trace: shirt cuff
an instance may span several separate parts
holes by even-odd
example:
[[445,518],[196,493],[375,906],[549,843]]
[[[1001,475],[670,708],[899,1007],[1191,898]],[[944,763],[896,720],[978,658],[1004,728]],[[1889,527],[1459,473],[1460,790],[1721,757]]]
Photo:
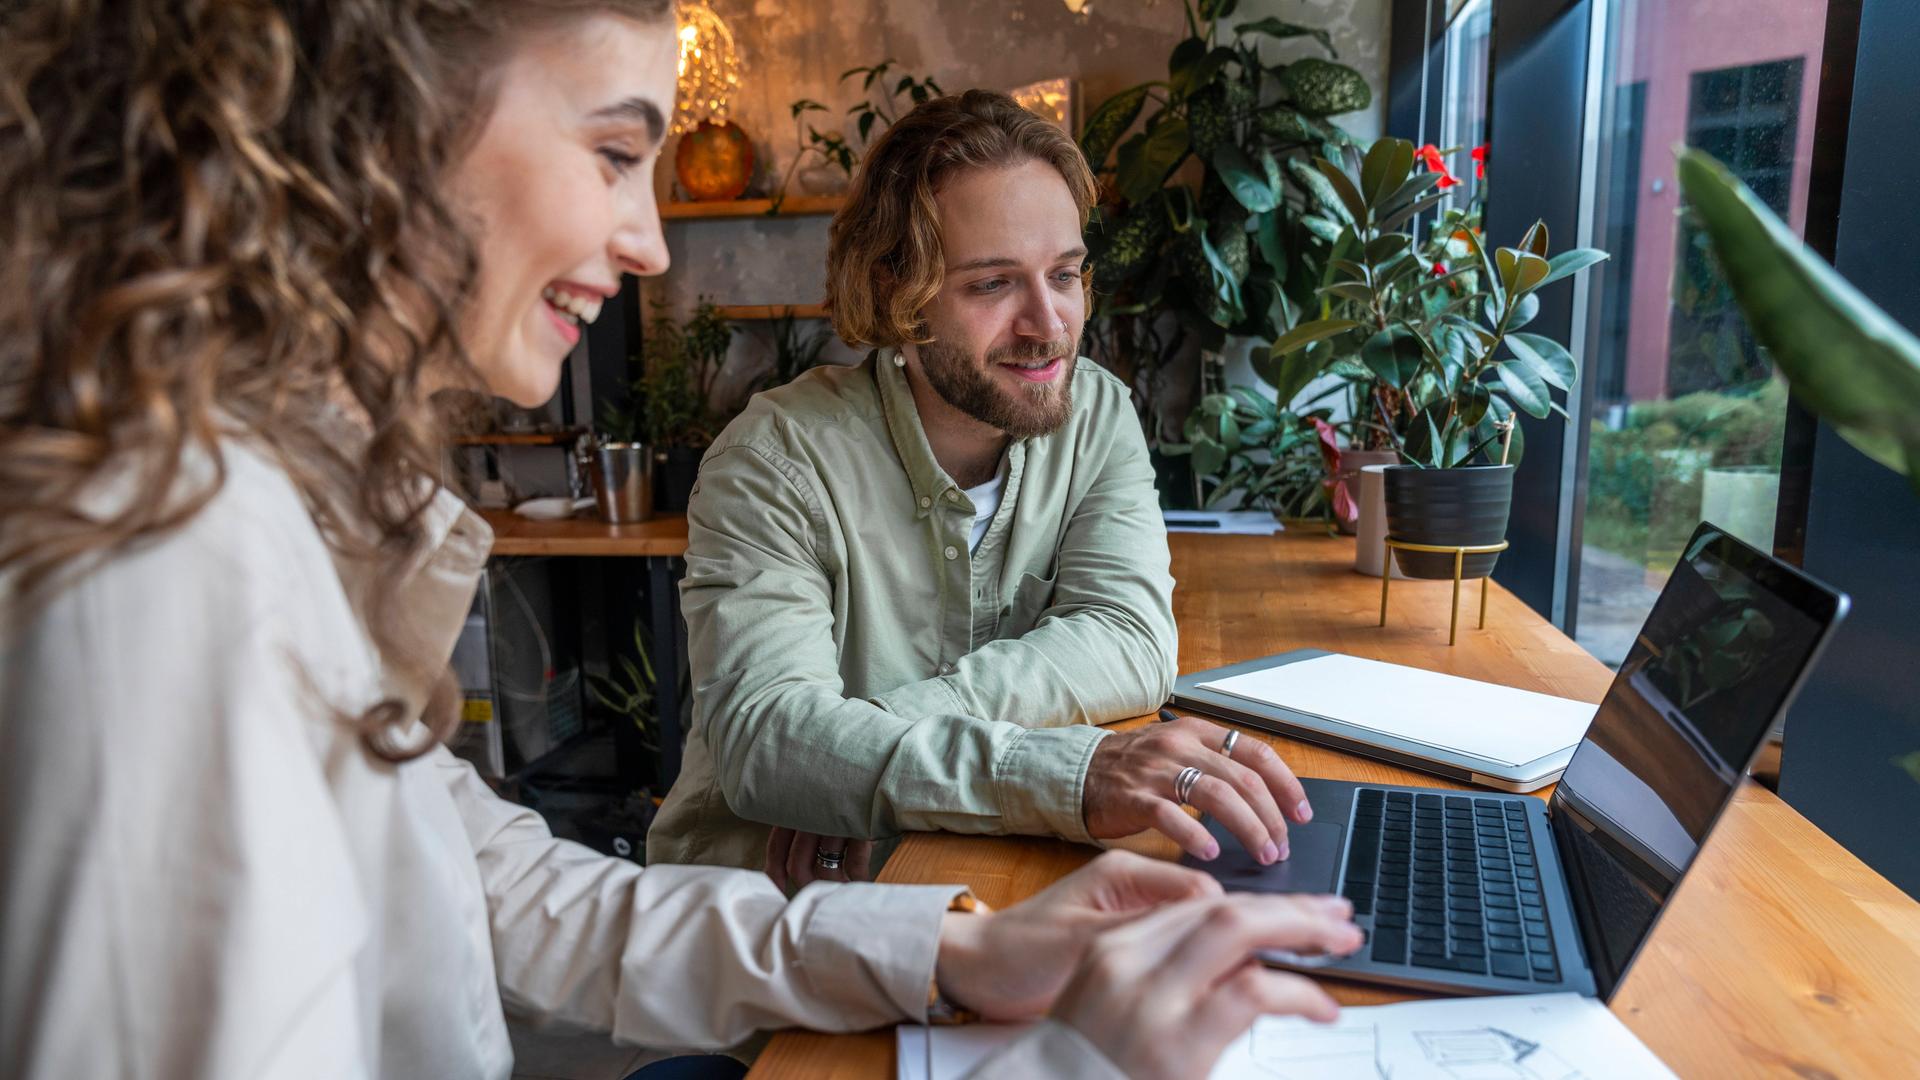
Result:
[[835,886],[811,914],[802,946],[802,961],[812,979],[833,982],[841,972],[871,988],[876,999],[888,1001],[898,1016],[912,1023],[926,1023],[929,987],[934,979],[942,922],[955,896],[967,891],[964,886],[849,883]]
[[1085,778],[1097,743],[1112,733],[1086,724],[1066,727],[1022,730],[1004,749],[994,766],[994,780],[1006,832],[1030,835],[1055,835],[1078,843],[1094,843],[1085,825],[1083,806]]

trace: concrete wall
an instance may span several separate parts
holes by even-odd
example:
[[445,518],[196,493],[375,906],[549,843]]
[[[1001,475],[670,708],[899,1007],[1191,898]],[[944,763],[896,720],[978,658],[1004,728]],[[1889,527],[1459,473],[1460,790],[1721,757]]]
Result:
[[[857,82],[841,86],[837,77],[848,68],[893,58],[901,71],[934,78],[949,92],[976,86],[1003,89],[1061,75],[1077,78],[1086,112],[1117,90],[1164,75],[1167,55],[1186,30],[1179,0],[942,0],[909,4],[877,0],[713,0],[713,7],[730,24],[744,57],[743,90],[734,103],[734,118],[755,140],[758,161],[755,193],[774,187],[797,151],[788,103],[805,96],[832,108],[833,116],[811,115],[831,125],[859,98]],[[811,303],[822,298],[827,218],[669,221],[665,229],[675,265],[666,277],[647,282],[642,296],[683,312],[703,295],[723,304]],[[1380,134],[1385,98],[1387,0],[1244,0],[1235,18],[1249,20],[1272,16],[1329,29],[1341,59],[1365,73],[1374,89],[1375,108],[1338,119],[1355,134],[1369,139]],[[723,396],[753,378],[770,350],[766,327],[742,326],[719,391]],[[656,180],[662,199],[671,197],[671,146]],[[1272,46],[1272,56],[1303,55],[1315,47],[1290,42]]]

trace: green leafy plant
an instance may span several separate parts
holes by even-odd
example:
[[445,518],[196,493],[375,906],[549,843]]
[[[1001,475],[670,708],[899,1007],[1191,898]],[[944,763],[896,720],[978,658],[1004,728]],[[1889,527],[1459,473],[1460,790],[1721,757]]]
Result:
[[1689,149],[1680,155],[1678,175],[1687,203],[1711,239],[1717,259],[1755,337],[1790,384],[1796,397],[1864,454],[1904,475],[1920,494],[1920,341],[1820,259],[1730,171],[1706,154]]
[[640,733],[642,744],[648,750],[658,751],[655,733],[656,674],[652,665],[643,622],[636,618],[632,631],[632,650],[615,656],[616,677],[610,678],[593,675],[589,676],[589,689],[597,703],[633,725]]
[[[1088,161],[1103,180],[1105,196],[1086,236],[1096,298],[1087,329],[1093,357],[1129,380],[1150,442],[1167,453],[1184,453],[1184,447],[1162,442],[1163,417],[1157,408],[1160,369],[1188,343],[1217,351],[1229,333],[1272,341],[1311,305],[1334,229],[1315,227],[1311,189],[1284,163],[1303,152],[1332,152],[1352,139],[1326,117],[1368,106],[1372,94],[1360,73],[1331,59],[1311,57],[1286,63],[1263,63],[1258,46],[1264,40],[1307,39],[1334,56],[1327,32],[1267,17],[1223,31],[1220,20],[1234,11],[1235,0],[1183,3],[1189,34],[1171,51],[1167,77],[1122,90],[1093,109],[1078,138]],[[1173,329],[1162,328],[1162,315],[1175,316]],[[1224,407],[1210,418],[1217,422],[1233,411]]]
[[[1321,289],[1323,317],[1294,326],[1254,367],[1284,400],[1328,370],[1365,385],[1369,418],[1409,463],[1441,469],[1469,464],[1513,431],[1513,452],[1521,449],[1515,409],[1539,418],[1565,410],[1551,398],[1551,390],[1569,390],[1579,374],[1567,348],[1548,336],[1522,330],[1539,314],[1539,289],[1588,269],[1608,256],[1596,249],[1575,249],[1550,257],[1548,231],[1542,222],[1530,228],[1517,246],[1487,251],[1478,232],[1444,216],[1426,245],[1417,244],[1413,233],[1401,230],[1445,197],[1435,190],[1444,173],[1413,170],[1420,154],[1409,141],[1389,138],[1377,142],[1364,154],[1344,147],[1339,165],[1323,156],[1312,163],[1337,202],[1342,223]],[[1465,255],[1454,269],[1437,258],[1457,242]]]
[[732,337],[733,328],[712,303],[702,300],[686,324],[677,323],[662,301],[656,301],[643,346],[642,373],[634,387],[640,431],[645,441],[656,447],[696,447],[708,444],[724,419],[712,406],[712,391]]
[[[931,77],[920,78],[904,73],[896,82],[890,78],[896,61],[888,58],[876,64],[848,69],[838,79],[843,84],[854,77],[862,77],[861,99],[845,110],[862,146],[870,146],[876,132],[894,124],[902,110],[902,94],[909,105],[918,105],[944,92]],[[807,161],[814,158],[841,171],[851,179],[861,155],[842,132],[834,129],[823,133],[806,118],[812,114],[832,111],[816,100],[802,98],[789,104],[799,150],[771,201],[770,213],[777,213],[785,201],[793,175]]]
[[[1818,257],[1730,171],[1706,153],[1688,149],[1680,154],[1678,180],[1691,211],[1709,236],[1714,253],[1753,334],[1791,386],[1795,397],[1864,454],[1905,476],[1916,494],[1920,494],[1920,341]],[[1920,782],[1920,751],[1892,758],[1890,762]]]
[[758,383],[758,389],[767,389],[788,383],[802,373],[821,364],[824,350],[833,338],[828,327],[813,320],[802,320],[789,310],[772,321],[774,356],[768,372]]

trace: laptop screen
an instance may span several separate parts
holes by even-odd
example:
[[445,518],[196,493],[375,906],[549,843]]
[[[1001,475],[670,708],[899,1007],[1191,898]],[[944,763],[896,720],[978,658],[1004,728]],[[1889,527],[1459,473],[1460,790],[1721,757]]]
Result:
[[1845,611],[1845,598],[1704,522],[1688,543],[1560,781],[1552,802],[1556,839],[1600,996],[1610,998],[1659,914],[1806,672],[1829,630]]

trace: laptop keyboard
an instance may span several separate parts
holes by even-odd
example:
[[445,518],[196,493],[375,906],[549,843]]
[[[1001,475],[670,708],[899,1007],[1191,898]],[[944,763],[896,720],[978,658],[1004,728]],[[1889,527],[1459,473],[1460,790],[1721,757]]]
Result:
[[1377,962],[1542,982],[1560,980],[1522,801],[1359,788],[1357,792],[1343,893],[1352,900],[1356,916],[1372,915],[1370,957]]

